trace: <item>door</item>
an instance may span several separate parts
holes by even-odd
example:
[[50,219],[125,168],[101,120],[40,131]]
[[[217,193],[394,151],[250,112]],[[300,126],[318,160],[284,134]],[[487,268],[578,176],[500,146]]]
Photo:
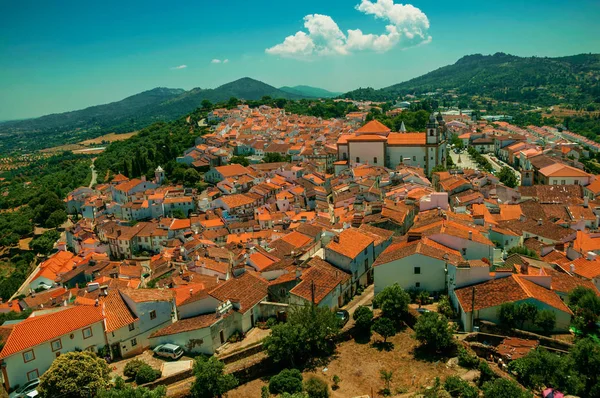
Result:
[[255,314],[251,313],[251,327],[254,327],[255,322],[254,321],[254,315]]
[[225,342],[224,333],[222,329],[220,332],[220,338],[221,344],[224,344]]

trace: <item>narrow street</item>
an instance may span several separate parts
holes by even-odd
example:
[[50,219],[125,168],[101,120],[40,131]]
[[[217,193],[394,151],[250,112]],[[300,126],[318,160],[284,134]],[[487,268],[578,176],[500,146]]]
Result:
[[90,190],[96,183],[97,179],[97,172],[96,172],[94,163],[96,159],[94,158],[93,158],[91,163],[90,168],[92,172],[92,177],[89,186]]

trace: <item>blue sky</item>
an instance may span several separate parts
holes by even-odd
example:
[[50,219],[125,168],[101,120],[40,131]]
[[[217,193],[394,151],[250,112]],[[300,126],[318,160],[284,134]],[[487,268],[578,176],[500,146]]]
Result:
[[[194,87],[211,88],[247,75],[275,86],[306,84],[338,91],[370,86],[379,88],[400,82],[454,62],[465,54],[505,52],[518,55],[557,56],[600,51],[600,28],[595,19],[600,15],[600,2],[596,0],[560,1],[461,1],[417,0],[408,3],[413,7],[389,8],[391,0],[356,0],[248,1],[228,0],[179,2],[151,1],[0,1],[0,121],[78,109],[113,101],[159,86],[189,89]],[[284,38],[295,35],[299,38],[284,45]],[[350,38],[348,30],[358,31]],[[311,24],[311,33],[304,25]]]

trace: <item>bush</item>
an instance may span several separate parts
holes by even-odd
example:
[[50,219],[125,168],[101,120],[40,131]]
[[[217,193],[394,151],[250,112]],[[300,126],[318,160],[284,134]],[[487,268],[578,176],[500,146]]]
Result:
[[327,383],[321,379],[313,376],[308,379],[304,384],[304,389],[307,394],[309,398],[329,398],[329,388]]
[[192,385],[191,390],[191,398],[217,397],[221,396],[238,385],[238,381],[236,377],[230,374],[226,374],[224,371],[225,364],[214,357],[207,359],[203,356],[199,356],[195,358],[194,367],[195,380]]
[[277,319],[272,317],[273,318],[268,318],[266,322],[266,327],[270,329],[277,325]]
[[471,385],[466,381],[457,376],[450,376],[445,380],[444,384],[444,388],[452,397],[459,398],[476,398],[479,396],[479,392],[477,388]]
[[449,297],[444,295],[440,297],[438,304],[438,312],[446,317],[446,318],[451,319],[455,317],[455,313],[450,302]]
[[339,388],[339,384],[341,381],[340,377],[338,375],[334,375],[332,379],[333,383],[332,388],[333,390],[337,390]]
[[154,381],[161,376],[161,372],[152,368],[148,364],[144,364],[137,369],[137,373],[135,377],[135,381],[137,385],[140,385]]
[[469,369],[474,369],[478,367],[480,360],[477,356],[470,353],[467,349],[462,346],[460,346],[458,350],[458,364],[463,367]]
[[478,381],[478,385],[481,386],[485,383],[492,380],[496,378],[496,375],[490,367],[488,363],[485,361],[481,360],[479,363],[479,367],[478,368],[480,372],[480,375]]
[[278,374],[272,377],[269,381],[269,390],[271,394],[279,394],[288,393],[292,394],[300,392],[303,390],[303,386],[302,382],[303,380],[301,372],[297,369],[284,369]]
[[373,325],[372,330],[382,336],[385,342],[387,342],[387,338],[396,335],[396,329],[393,321],[384,317],[380,317],[382,318],[377,319]]
[[556,320],[556,316],[554,312],[550,310],[544,309],[537,313],[535,321],[535,325],[542,329],[544,333],[549,334],[555,328]]
[[399,322],[407,312],[410,301],[411,300],[409,294],[401,288],[399,284],[396,283],[386,288],[374,297],[373,303],[377,308],[381,308],[382,314],[385,317]]
[[520,386],[516,382],[502,378],[498,378],[492,382],[488,382],[483,386],[484,398],[531,398],[534,396],[530,393],[522,390]]
[[125,377],[133,379],[135,378],[137,374],[139,369],[146,364],[142,361],[138,359],[134,359],[126,364],[125,368],[123,373]]

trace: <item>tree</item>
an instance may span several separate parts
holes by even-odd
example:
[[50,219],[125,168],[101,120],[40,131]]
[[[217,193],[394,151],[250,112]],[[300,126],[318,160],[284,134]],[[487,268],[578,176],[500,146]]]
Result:
[[388,318],[382,317],[378,318],[373,325],[372,330],[374,331],[383,337],[385,343],[387,342],[387,338],[396,335],[396,329],[393,321]]
[[326,308],[307,305],[290,311],[287,322],[273,327],[270,335],[264,341],[264,346],[268,354],[275,362],[288,364],[294,367],[314,357],[328,355],[332,352],[335,345],[334,338],[338,334],[340,326],[335,313]]
[[225,364],[214,357],[207,358],[200,356],[195,359],[194,368],[195,380],[191,388],[191,396],[194,398],[208,398],[221,397],[223,394],[237,386],[238,380],[232,375],[224,373]]
[[37,254],[48,255],[52,250],[56,242],[60,237],[60,233],[55,230],[50,230],[44,232],[41,236],[37,237],[30,241],[29,246],[32,251]]
[[355,322],[355,325],[359,331],[364,332],[370,333],[371,329],[371,325],[373,317],[373,312],[369,307],[365,306],[360,306],[354,311],[353,318]]
[[473,386],[466,381],[457,376],[449,376],[444,382],[444,388],[452,397],[461,398],[479,398],[479,390],[474,386]]
[[271,396],[268,386],[262,386],[261,391],[261,398],[270,398]]
[[202,178],[200,174],[196,170],[192,168],[189,168],[185,170],[183,177],[183,181],[185,186],[192,187],[196,185],[201,179]]
[[502,378],[498,378],[493,381],[488,382],[483,385],[484,398],[531,398],[534,396],[532,394],[524,390],[514,381]]
[[535,319],[535,325],[542,329],[544,333],[548,334],[555,328],[556,320],[556,316],[554,312],[547,309],[545,309],[538,312]]
[[239,164],[243,166],[247,166],[249,165],[249,161],[246,157],[242,156],[234,156],[230,159],[229,163],[232,164]]
[[513,302],[508,302],[502,304],[499,310],[498,316],[500,324],[507,329],[511,329],[516,327],[518,321],[516,311],[516,304]]
[[429,300],[429,294],[427,291],[421,290],[423,291],[419,291],[416,297],[416,301],[419,305],[419,307],[420,309],[422,305],[427,303]]
[[201,108],[204,110],[211,110],[212,108],[212,104],[210,100],[206,99],[204,99],[201,103]]
[[302,385],[303,378],[301,372],[297,369],[284,369],[278,374],[272,377],[269,381],[269,392],[272,394],[279,394],[288,393],[292,394],[300,392],[303,390],[303,383]]
[[146,363],[138,359],[134,359],[130,361],[129,361],[126,365],[123,372],[124,376],[133,379],[135,378],[137,374],[139,369],[143,366],[147,364]]
[[427,312],[420,316],[415,325],[415,329],[416,339],[421,342],[421,344],[430,350],[436,352],[443,352],[454,346],[453,333],[448,321],[444,316],[434,312]]
[[518,185],[518,181],[517,177],[511,168],[504,166],[500,171],[497,176],[499,178],[500,182],[507,186],[507,187],[514,188]]
[[507,251],[508,255],[515,254],[521,254],[532,258],[539,259],[539,257],[536,252],[527,248],[528,247],[520,246],[516,246],[511,248]]
[[51,228],[56,228],[63,224],[67,219],[68,217],[66,211],[62,209],[60,209],[51,213],[46,222],[46,227]]
[[454,318],[455,314],[451,304],[448,295],[444,295],[439,298],[438,307],[438,312],[443,315],[450,319]]
[[151,382],[157,379],[161,376],[161,372],[152,368],[152,367],[145,363],[140,366],[137,370],[135,377],[136,385],[140,385]]
[[392,285],[387,287],[382,291],[376,295],[373,302],[376,307],[381,308],[382,316],[399,322],[407,312],[410,301],[410,297],[408,293],[402,289],[398,283]]
[[304,390],[308,395],[309,398],[329,398],[329,387],[327,383],[321,379],[313,376],[304,382]]
[[575,315],[574,324],[585,333],[589,330],[595,330],[595,323],[597,322],[600,315],[600,298],[590,289],[579,286],[569,293],[568,300],[568,304]]
[[268,152],[270,153],[265,153],[263,160],[264,163],[271,163],[282,162],[286,161],[285,157],[280,154],[281,153]]
[[77,398],[85,398],[96,395],[98,391],[108,389],[110,380],[110,369],[104,359],[98,358],[94,353],[87,351],[82,352],[71,352],[63,354],[56,358],[50,367],[40,378],[40,384],[38,390],[42,398],[49,398],[63,396],[64,392],[68,392],[68,397]]
[[340,377],[338,375],[334,375],[332,379],[333,383],[332,388],[333,390],[337,390],[339,388],[339,384],[341,381]]
[[583,338],[577,342],[571,350],[570,353],[571,362],[575,370],[586,379],[586,384],[585,391],[587,392],[586,396],[595,397],[600,397],[600,391],[599,387],[600,377],[597,370],[600,369],[600,346],[590,338]]
[[385,391],[384,395],[389,395],[390,393],[390,385],[393,378],[393,371],[387,371],[381,368],[380,373],[380,377],[385,384]]
[[516,305],[516,318],[520,324],[520,328],[523,329],[524,325],[527,321],[534,323],[538,312],[538,308],[534,305],[530,303],[524,302],[526,303],[521,303]]
[[227,108],[230,109],[232,109],[236,107],[240,104],[240,102],[237,98],[233,97],[232,97],[228,100],[227,104]]
[[142,387],[134,388],[132,385],[124,383],[121,378],[121,382],[116,382],[114,388],[107,390],[100,391],[97,396],[99,398],[161,398],[166,397],[167,390],[165,386],[159,386],[152,390]]

